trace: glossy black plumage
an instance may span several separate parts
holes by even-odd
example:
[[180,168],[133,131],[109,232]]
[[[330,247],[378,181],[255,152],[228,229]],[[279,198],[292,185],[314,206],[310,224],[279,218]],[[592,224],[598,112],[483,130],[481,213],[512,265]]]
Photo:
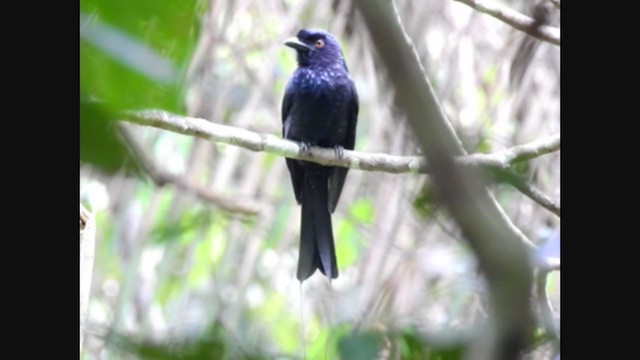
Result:
[[[358,109],[358,98],[355,86],[350,76],[338,42],[331,34],[322,30],[303,30],[298,31],[297,36],[286,41],[285,45],[295,48],[297,55],[298,67],[287,84],[282,106],[283,136],[288,139],[300,142],[304,149],[311,145],[333,148],[340,154],[342,149],[354,150]],[[297,276],[300,281],[304,281],[318,269],[330,279],[337,278],[338,274],[334,240],[330,214],[335,210],[342,191],[348,168],[323,166],[314,163],[292,159],[286,159],[297,202],[302,205],[300,249]]]

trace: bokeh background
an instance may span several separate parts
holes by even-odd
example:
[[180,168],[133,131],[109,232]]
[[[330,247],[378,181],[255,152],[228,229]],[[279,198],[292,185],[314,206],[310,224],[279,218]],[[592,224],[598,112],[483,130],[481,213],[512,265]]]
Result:
[[[217,196],[209,199],[171,185],[160,187],[137,169],[115,132],[114,114],[124,110],[161,109],[263,133],[281,135],[281,101],[286,82],[296,67],[294,51],[281,44],[301,28],[325,28],[339,39],[361,100],[356,151],[416,156],[420,151],[400,111],[393,106],[393,96],[361,18],[348,1],[222,0],[216,1],[80,0],[81,141],[80,200],[96,219],[95,259],[83,353],[84,359],[173,358],[182,351],[196,358],[367,358],[367,350],[383,358],[417,358],[460,357],[458,346],[488,316],[484,282],[456,224],[441,207],[428,176],[350,170],[333,222],[340,277],[331,284],[318,273],[302,285],[295,278],[299,241],[300,209],[295,201],[283,157],[200,140],[151,127],[127,127],[159,168]],[[536,40],[459,2],[396,0],[401,16],[448,116],[469,152],[494,152],[560,132],[560,47]],[[510,218],[531,239],[541,244],[559,227],[560,219],[507,184],[495,184],[492,190]],[[556,152],[518,166],[517,171],[552,199],[560,198],[560,155]],[[550,274],[547,289],[554,308],[559,315],[560,272]],[[502,0],[503,4],[528,15],[540,3]],[[552,346],[542,341],[526,357],[537,359],[551,358]],[[224,203],[258,208],[257,214],[234,211]],[[549,22],[559,27],[559,9],[549,7]]]

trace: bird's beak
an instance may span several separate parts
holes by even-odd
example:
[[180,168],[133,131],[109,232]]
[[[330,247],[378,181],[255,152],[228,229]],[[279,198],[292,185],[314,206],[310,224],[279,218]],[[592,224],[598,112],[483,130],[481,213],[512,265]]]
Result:
[[287,39],[283,44],[296,50],[307,51],[307,52],[314,49],[312,47],[302,42],[296,37],[292,37],[288,39]]

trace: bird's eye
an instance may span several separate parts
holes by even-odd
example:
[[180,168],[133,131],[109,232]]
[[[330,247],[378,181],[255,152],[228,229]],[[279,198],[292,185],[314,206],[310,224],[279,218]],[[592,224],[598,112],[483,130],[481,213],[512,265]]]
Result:
[[319,49],[324,47],[325,44],[323,40],[322,39],[318,39],[315,43],[314,46]]

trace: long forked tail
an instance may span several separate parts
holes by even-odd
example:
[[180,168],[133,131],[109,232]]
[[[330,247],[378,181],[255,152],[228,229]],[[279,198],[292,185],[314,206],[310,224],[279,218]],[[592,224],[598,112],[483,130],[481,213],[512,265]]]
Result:
[[301,235],[299,259],[297,275],[298,280],[302,282],[308,278],[318,269],[330,279],[338,278],[338,273],[331,219],[328,200],[328,179],[331,168],[314,164],[306,164],[304,171],[302,198]]

